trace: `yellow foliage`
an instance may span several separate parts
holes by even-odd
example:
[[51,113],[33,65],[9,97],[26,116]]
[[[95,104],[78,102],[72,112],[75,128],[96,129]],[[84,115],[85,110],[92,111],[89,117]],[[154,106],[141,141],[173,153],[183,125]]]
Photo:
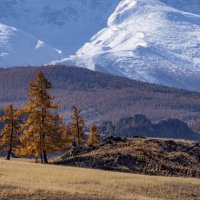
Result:
[[90,128],[90,132],[88,140],[88,146],[93,146],[100,143],[100,134],[98,129],[96,125],[97,124],[92,124]]
[[3,116],[1,117],[0,118],[0,122],[2,122],[4,123],[4,127],[2,131],[1,132],[1,137],[0,146],[7,151],[7,159],[10,160],[10,155],[17,152],[16,151],[20,143],[19,137],[20,131],[21,114],[18,109],[14,108],[15,107],[11,104],[5,108],[5,112]]
[[28,103],[23,110],[28,116],[23,126],[24,130],[21,138],[22,146],[21,150],[20,148],[21,155],[30,155],[36,158],[40,157],[42,162],[48,163],[47,153],[52,153],[59,152],[63,150],[66,150],[67,146],[67,135],[65,126],[62,124],[62,120],[60,116],[56,114],[53,110],[57,110],[59,106],[53,102],[54,97],[49,93],[52,88],[52,84],[49,82],[41,71],[38,71],[34,79],[29,86],[29,96]]
[[74,106],[72,107],[71,124],[71,129],[73,136],[73,141],[74,145],[80,145],[85,143],[85,139],[84,124],[84,120],[82,116],[81,115],[81,110]]

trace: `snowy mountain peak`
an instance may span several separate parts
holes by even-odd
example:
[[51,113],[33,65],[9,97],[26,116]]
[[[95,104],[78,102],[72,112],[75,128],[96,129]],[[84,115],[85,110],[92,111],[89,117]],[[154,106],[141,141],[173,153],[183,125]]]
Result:
[[[122,0],[107,20],[107,26],[102,29],[78,50],[75,55],[71,56],[59,61],[67,65],[74,65],[118,75],[149,82],[173,86],[183,87],[189,89],[200,90],[200,86],[196,86],[200,83],[200,21],[200,16],[197,8],[194,13],[189,12],[189,8],[185,9],[187,0],[181,1],[178,5],[169,0]],[[199,2],[195,1],[191,5],[192,7]]]
[[108,26],[110,26],[121,23],[124,20],[128,20],[128,17],[127,17],[130,11],[132,12],[132,9],[136,6],[137,2],[137,0],[122,0],[117,7],[112,15],[109,17],[108,22]]

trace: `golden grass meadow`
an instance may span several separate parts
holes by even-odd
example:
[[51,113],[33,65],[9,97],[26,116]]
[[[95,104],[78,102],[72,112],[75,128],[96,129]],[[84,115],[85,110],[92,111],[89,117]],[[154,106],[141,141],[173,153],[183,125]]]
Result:
[[105,171],[62,166],[48,165],[37,164],[22,160],[18,161],[12,161],[0,160],[0,200],[15,199],[67,199],[72,200],[76,199],[87,200],[100,199],[105,200],[110,199],[129,200],[174,200],[172,199],[183,200],[200,199],[200,179],[151,176]]

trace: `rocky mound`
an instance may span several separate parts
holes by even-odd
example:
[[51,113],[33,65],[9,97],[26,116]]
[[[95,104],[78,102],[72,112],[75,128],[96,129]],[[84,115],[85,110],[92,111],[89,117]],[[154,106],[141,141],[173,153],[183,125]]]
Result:
[[57,164],[73,166],[84,167],[108,170],[127,172],[134,173],[140,173],[154,175],[177,176],[181,176],[196,177],[200,178],[200,143],[198,142],[169,140],[151,139],[140,138],[138,137],[129,139],[115,138],[112,137],[107,139],[103,142],[99,146],[91,148],[82,148],[76,149],[65,156],[61,158],[55,162]]

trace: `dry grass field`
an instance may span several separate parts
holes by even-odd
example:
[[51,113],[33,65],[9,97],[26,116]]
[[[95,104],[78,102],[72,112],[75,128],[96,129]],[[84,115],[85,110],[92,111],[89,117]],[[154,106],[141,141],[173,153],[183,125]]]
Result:
[[0,160],[0,200],[11,200],[25,199],[29,200],[34,199],[50,200],[59,199],[73,200],[77,199],[84,200],[104,200],[115,199],[124,200],[128,199],[133,200],[191,200],[196,200],[200,199],[200,180],[198,179],[148,176],[132,174],[112,172],[87,169],[67,167],[62,166],[46,165],[31,163],[24,161],[10,161]]

